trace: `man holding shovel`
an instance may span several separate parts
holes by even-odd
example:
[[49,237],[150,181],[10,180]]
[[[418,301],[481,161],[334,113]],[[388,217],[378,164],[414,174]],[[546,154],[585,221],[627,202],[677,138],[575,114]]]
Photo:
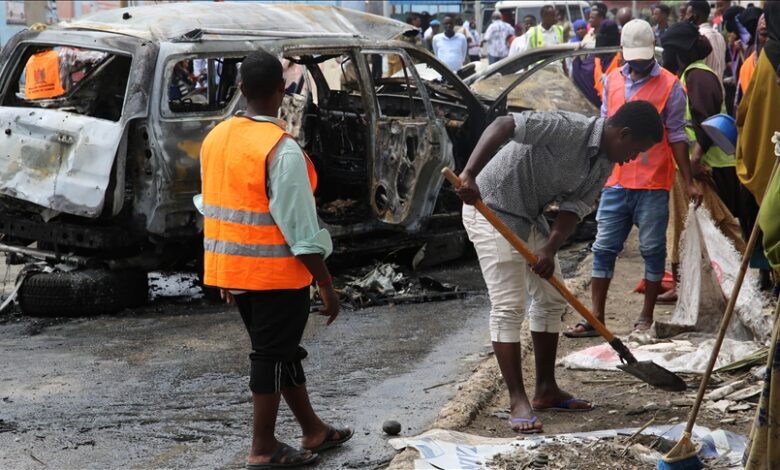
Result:
[[[590,118],[572,113],[546,113],[526,112],[498,118],[485,130],[461,174],[461,185],[457,191],[464,203],[463,223],[478,255],[491,302],[490,329],[494,351],[510,394],[510,427],[520,433],[541,433],[542,423],[532,414],[534,410],[587,411],[593,409],[591,403],[574,397],[557,386],[554,371],[559,332],[566,302],[554,287],[543,280],[561,274],[555,254],[572,232],[580,219],[589,213],[600,191],[615,165],[630,161],[663,139],[663,125],[656,108],[647,102],[637,101],[622,106],[610,119]],[[530,295],[529,322],[535,355],[536,388],[533,398],[530,402],[523,386],[520,341],[526,294]],[[536,254],[538,262],[531,267],[510,244],[472,205],[481,198]],[[543,214],[545,207],[554,202],[558,203],[559,213],[552,227],[547,224]]]

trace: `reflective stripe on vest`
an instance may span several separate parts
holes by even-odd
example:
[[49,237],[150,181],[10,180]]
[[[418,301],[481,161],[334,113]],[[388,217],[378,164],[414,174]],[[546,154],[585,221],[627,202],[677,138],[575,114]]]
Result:
[[[686,134],[690,143],[696,142],[696,136],[695,131],[691,124],[692,122],[692,114],[690,106],[690,101],[687,95],[687,87],[686,80],[687,74],[690,70],[697,69],[707,71],[717,76],[713,70],[702,60],[691,63],[683,72],[680,79],[682,85],[686,92],[686,105],[684,118],[686,122]],[[711,167],[717,168],[732,167],[736,165],[736,159],[734,154],[729,155],[725,152],[713,143],[702,157],[702,162]],[[725,104],[722,102],[721,112],[725,112]]]
[[[544,47],[544,39],[541,24],[536,26],[532,27],[532,32],[529,41],[529,48],[533,49],[538,48]],[[553,25],[552,27],[558,35],[559,39],[559,44],[562,44],[564,39],[564,33],[563,28],[559,25]]]
[[[207,136],[203,143],[201,153],[204,224],[204,284],[224,288],[247,290],[299,289],[311,284],[312,276],[303,264],[295,257],[270,213],[266,176],[267,172],[267,157],[272,154],[279,141],[289,135],[274,123],[257,121],[244,117],[233,117],[216,126]],[[312,192],[316,187],[317,177],[310,160],[305,156]]]
[[[613,172],[605,186],[610,187],[618,184],[627,189],[659,189],[670,190],[674,179],[675,166],[671,149],[668,139],[665,126],[662,141],[656,144],[633,161],[620,165],[615,165]],[[660,74],[647,80],[628,101],[636,101],[643,100],[649,102],[655,106],[659,113],[662,113],[674,86],[677,81],[677,77],[661,67]],[[607,116],[613,116],[625,102],[625,79],[620,68],[607,75]]]
[[28,60],[25,70],[25,99],[30,100],[46,99],[61,96],[65,94],[60,78],[59,71],[59,54],[54,49],[33,54]]
[[618,52],[614,56],[607,69],[608,70],[603,70],[601,60],[597,55],[594,59],[594,87],[597,92],[600,100],[603,96],[603,75],[609,75],[613,70],[617,69],[622,55]]

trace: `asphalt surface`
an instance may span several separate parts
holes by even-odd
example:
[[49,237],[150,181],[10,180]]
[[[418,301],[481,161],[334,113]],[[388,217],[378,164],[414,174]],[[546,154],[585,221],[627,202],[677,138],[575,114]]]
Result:
[[[112,316],[64,320],[31,319],[13,313],[0,316],[0,468],[29,469],[52,468],[243,468],[250,440],[251,404],[248,386],[249,342],[235,307],[169,298],[163,295],[148,306]],[[486,295],[478,294],[459,300],[344,310],[336,322],[326,329],[323,318],[312,316],[302,344],[310,353],[304,363],[313,405],[327,422],[354,427],[356,435],[348,445],[325,454],[319,468],[373,468],[390,460],[394,453],[380,427],[385,419],[396,419],[403,425],[403,436],[423,432],[489,349]],[[475,260],[430,273],[467,290],[482,289],[482,281]],[[276,429],[280,439],[296,446],[301,433],[288,409],[283,404]]]

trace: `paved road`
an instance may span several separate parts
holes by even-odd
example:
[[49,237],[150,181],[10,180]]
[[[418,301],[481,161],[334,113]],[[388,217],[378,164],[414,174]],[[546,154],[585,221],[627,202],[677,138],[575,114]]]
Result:
[[[159,301],[149,306],[115,316],[65,321],[45,321],[0,315],[0,464],[0,468],[199,468],[241,468],[248,448],[251,406],[248,388],[248,340],[236,311],[227,306]],[[381,431],[381,421],[390,418],[401,420],[406,436],[425,430],[489,346],[487,328],[487,298],[482,294],[462,300],[381,307],[343,312],[337,322],[325,329],[323,318],[311,318],[303,341],[310,354],[305,364],[314,405],[329,422],[352,425],[357,434],[350,445],[328,454],[319,468],[369,468],[389,459],[394,454]],[[433,273],[467,288],[480,288],[481,278],[474,262]],[[288,409],[282,408],[278,432],[284,440],[295,444],[300,434]]]

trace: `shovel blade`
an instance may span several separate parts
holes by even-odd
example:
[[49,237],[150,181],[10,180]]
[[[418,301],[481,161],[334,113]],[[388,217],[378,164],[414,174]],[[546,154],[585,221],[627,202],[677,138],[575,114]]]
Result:
[[684,391],[687,387],[685,382],[677,375],[651,361],[638,361],[619,365],[616,367],[655,387],[670,391]]

